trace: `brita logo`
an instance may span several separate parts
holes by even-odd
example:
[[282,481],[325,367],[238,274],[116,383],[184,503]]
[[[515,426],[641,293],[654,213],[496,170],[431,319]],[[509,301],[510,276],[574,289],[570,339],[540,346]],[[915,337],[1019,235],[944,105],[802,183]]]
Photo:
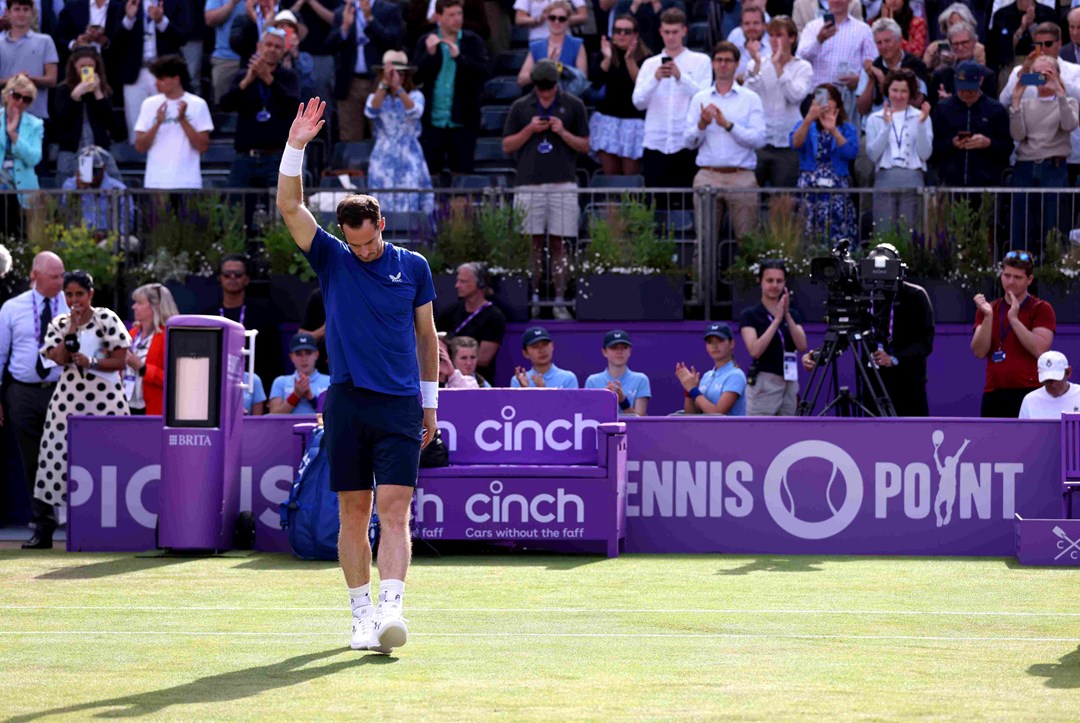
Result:
[[519,494],[511,494],[503,495],[504,485],[501,481],[493,480],[489,487],[490,494],[477,493],[469,497],[465,504],[466,514],[470,520],[476,523],[492,522],[497,523],[527,523],[531,521],[546,523],[556,522],[563,523],[570,522],[567,512],[573,511],[573,521],[581,525],[585,519],[585,504],[580,496],[573,494],[569,494],[561,487],[553,494],[543,493],[529,497]]
[[205,434],[170,434],[168,438],[168,446],[173,447],[209,447],[213,445],[210,436]]
[[594,430],[588,439],[589,448],[593,450],[596,446],[596,429],[600,423],[596,420],[585,419],[581,413],[575,413],[572,421],[568,419],[556,419],[544,425],[535,420],[527,419],[516,422],[517,410],[512,406],[507,405],[500,410],[501,420],[486,420],[477,425],[474,435],[475,444],[480,449],[487,452],[502,451],[546,450],[560,451],[585,449],[585,431]]

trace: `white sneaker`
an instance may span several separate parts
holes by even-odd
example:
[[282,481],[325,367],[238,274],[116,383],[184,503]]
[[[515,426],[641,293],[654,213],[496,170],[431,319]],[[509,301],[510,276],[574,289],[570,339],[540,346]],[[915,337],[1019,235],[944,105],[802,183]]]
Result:
[[352,619],[351,648],[355,650],[368,650],[375,624],[375,608],[371,604],[355,612]]
[[374,626],[367,649],[373,651],[385,654],[389,653],[395,648],[399,648],[405,645],[407,641],[407,629],[406,622],[402,615],[401,603],[381,602],[375,614]]

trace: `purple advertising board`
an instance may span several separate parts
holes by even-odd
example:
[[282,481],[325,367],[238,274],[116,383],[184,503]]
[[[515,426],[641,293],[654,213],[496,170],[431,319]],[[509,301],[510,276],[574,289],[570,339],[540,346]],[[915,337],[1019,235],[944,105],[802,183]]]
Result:
[[1055,566],[1080,566],[1080,519],[1027,519],[1017,515],[1015,520],[1016,538],[1016,555],[1020,563],[1024,565]]

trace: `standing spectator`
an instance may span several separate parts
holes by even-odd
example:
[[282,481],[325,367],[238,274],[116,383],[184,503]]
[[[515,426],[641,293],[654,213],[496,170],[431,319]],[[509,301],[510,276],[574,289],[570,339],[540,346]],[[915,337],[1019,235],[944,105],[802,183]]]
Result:
[[229,185],[234,188],[261,188],[275,186],[283,147],[300,101],[299,83],[296,74],[280,64],[286,50],[286,32],[278,28],[268,27],[258,45],[258,51],[249,59],[247,69],[236,73],[228,91],[221,98],[221,110],[237,112],[237,131],[233,142],[237,153],[230,172]]
[[546,16],[550,31],[546,38],[530,42],[529,52],[518,74],[517,83],[523,87],[529,85],[531,72],[536,63],[544,58],[549,59],[562,66],[576,68],[583,76],[587,76],[587,59],[583,40],[569,34],[569,20],[572,14],[570,3],[566,0],[555,0],[547,5]]
[[640,172],[646,114],[633,106],[632,96],[642,61],[650,54],[639,38],[637,22],[631,15],[622,15],[615,18],[611,39],[601,36],[601,60],[591,74],[593,87],[602,91],[602,96],[590,120],[590,141],[592,150],[598,154],[602,170],[605,175],[634,175]]
[[207,27],[214,29],[214,46],[210,56],[212,89],[210,96],[216,105],[229,89],[236,74],[240,69],[240,56],[230,45],[232,27],[246,14],[246,4],[241,0],[205,0],[204,21]]
[[[0,190],[35,190],[40,187],[34,167],[41,161],[44,121],[28,112],[37,94],[37,86],[24,74],[18,74],[7,80],[2,93],[3,108],[0,112],[0,126],[5,134],[3,155],[0,161]],[[4,235],[21,237],[23,222],[22,209],[30,207],[32,199],[28,193],[13,194],[2,194],[4,213],[2,218]]]
[[[106,192],[127,190],[127,186],[121,181],[109,174],[108,167],[116,163],[107,152],[95,146],[86,146],[80,152],[75,165],[79,166],[83,159],[88,159],[90,177],[85,176],[85,168],[79,168],[62,182],[62,190],[98,190],[106,193],[62,194],[60,201],[62,207],[67,208],[69,202],[81,211],[81,223],[103,240],[109,235],[120,234],[126,236],[134,231],[134,202],[128,193],[118,197]],[[118,215],[113,213],[117,203],[120,207]]]
[[[983,67],[977,60],[977,55],[974,51],[977,37],[974,29],[965,23],[956,23],[949,27],[947,36],[950,44],[950,51],[942,55],[942,59],[932,76],[927,95],[932,105],[955,93],[955,79],[957,67],[962,63],[970,63]],[[980,87],[983,93],[995,98],[997,92],[996,75],[987,68],[984,68]]]
[[762,101],[766,127],[765,145],[757,151],[756,177],[758,185],[788,188],[795,187],[799,173],[799,156],[791,147],[789,136],[791,128],[800,123],[802,115],[800,108],[810,89],[813,70],[809,62],[793,55],[797,34],[794,23],[788,18],[777,17],[769,24],[769,39],[771,54],[767,59],[755,58],[748,68],[746,87],[759,95]]
[[706,350],[713,361],[714,367],[701,376],[693,366],[688,367],[681,362],[676,364],[676,376],[686,393],[683,412],[687,414],[723,414],[729,416],[746,416],[746,376],[733,359],[735,342],[732,330],[726,322],[712,322],[705,329]]
[[782,260],[764,259],[759,262],[759,281],[761,289],[761,299],[757,305],[743,309],[739,323],[741,336],[749,354],[754,360],[747,379],[747,416],[795,416],[797,407],[799,386],[797,354],[805,353],[808,346],[801,313],[790,306],[790,294],[786,286],[786,269]]
[[[797,28],[798,33],[802,33],[807,24],[815,19],[821,18],[826,12],[830,12],[828,0],[794,0],[791,17]],[[851,0],[848,4],[848,16],[863,21],[863,10],[861,0]]]
[[537,63],[532,70],[533,91],[512,104],[506,121],[502,146],[505,154],[517,154],[515,205],[525,213],[524,232],[532,236],[532,288],[534,305],[538,304],[546,240],[555,290],[555,318],[570,319],[570,314],[565,305],[565,294],[569,275],[568,240],[578,237],[578,206],[575,170],[577,157],[589,151],[588,121],[584,105],[579,99],[558,89],[559,73],[554,62],[546,59]]
[[981,405],[981,417],[1016,418],[1025,395],[1039,388],[1036,359],[1053,347],[1056,324],[1055,312],[1050,304],[1029,294],[1028,289],[1033,280],[1034,258],[1026,251],[1010,251],[1004,256],[1000,278],[1006,296],[989,303],[981,293],[973,297],[977,310],[971,347],[976,358],[987,360],[985,385]]
[[135,323],[129,331],[131,345],[127,351],[122,377],[124,390],[130,411],[134,415],[163,415],[165,363],[165,325],[169,318],[178,314],[178,309],[170,291],[162,284],[152,283],[139,286],[132,294],[132,307]]
[[267,29],[272,26],[279,6],[276,0],[245,0],[245,12],[231,23],[229,39],[230,48],[239,56],[239,64],[242,68],[247,65],[249,60],[257,51],[258,44]]
[[1037,24],[1048,22],[1056,24],[1057,18],[1054,10],[1034,0],[1016,0],[993,13],[988,38],[988,65],[995,70],[1011,67],[1015,58],[1025,57],[1034,50],[1034,40],[1032,32]]
[[887,18],[895,20],[898,24],[902,31],[901,46],[905,52],[921,58],[926,50],[928,42],[928,31],[926,18],[916,15],[913,11],[909,0],[883,0],[881,3],[879,16],[871,20],[871,27],[876,19]]
[[437,321],[437,329],[448,334],[450,342],[461,335],[478,341],[478,372],[486,379],[495,381],[495,360],[506,332],[506,319],[502,311],[490,301],[491,285],[485,267],[481,263],[469,262],[458,267],[455,287],[459,301],[448,310],[440,315]]
[[135,123],[135,146],[137,151],[147,154],[147,160],[144,187],[150,189],[201,189],[202,185],[200,156],[208,149],[213,122],[206,102],[201,98],[184,90],[183,81],[188,70],[184,61],[179,55],[170,55],[158,59],[152,63],[150,71],[156,79],[157,94],[145,99]]
[[273,28],[283,31],[285,39],[285,48],[281,61],[281,66],[297,74],[300,97],[305,98],[316,97],[318,92],[315,76],[314,60],[310,54],[301,49],[302,38],[306,36],[307,28],[299,24],[296,16],[292,11],[282,10],[274,16]]
[[447,380],[447,388],[492,388],[490,382],[477,372],[478,360],[478,341],[468,336],[454,336],[447,344],[450,360],[455,369],[455,373]]
[[754,60],[760,66],[763,57],[767,60],[771,52],[771,46],[766,27],[766,14],[763,7],[744,5],[741,15],[741,22],[740,27],[733,30],[728,39],[738,49],[740,54],[738,66],[736,72],[736,80],[741,84],[746,82],[748,75],[748,68]]
[[[1026,86],[1018,83],[1014,87],[1009,111],[1010,133],[1016,143],[1016,161],[1010,185],[1016,188],[1068,188],[1067,159],[1071,152],[1070,135],[1080,124],[1078,100],[1069,97],[1058,73],[1058,60],[1048,56],[1040,56],[1031,64],[1032,72],[1045,74],[1045,84],[1037,87],[1037,97],[1024,99]],[[1014,244],[1036,248],[1045,238],[1049,228],[1069,228],[1066,219],[1059,217],[1059,194],[1029,194],[1017,193],[1013,199],[1012,235]]]
[[686,13],[687,8],[681,0],[619,0],[613,4],[615,16],[626,15],[633,17],[638,25],[638,31],[642,42],[649,48],[658,48],[664,44],[660,33],[661,17],[664,11],[674,8]]
[[[515,0],[512,7],[515,12],[515,25],[529,28],[529,44],[546,38],[551,30],[546,17],[550,0]],[[588,16],[588,10],[585,0],[570,0],[573,11],[567,25],[572,26],[584,24]]]
[[878,54],[875,48],[875,39],[868,25],[849,14],[849,2],[845,0],[828,0],[829,11],[833,16],[833,21],[826,24],[824,16],[809,21],[802,30],[796,54],[813,65],[814,71],[812,82],[815,86],[824,83],[842,84],[850,90],[855,90],[859,76],[859,70],[866,61],[872,61]]
[[[949,30],[954,26],[959,24],[967,26],[971,30],[973,37],[973,42],[964,59],[974,59],[981,64],[986,65],[986,48],[979,40],[979,25],[967,5],[960,2],[955,2],[941,12],[938,18],[938,28],[941,36],[951,43],[949,36]],[[961,62],[960,55],[956,53],[955,45],[946,50],[942,48],[943,40],[934,40],[928,45],[923,57],[924,62],[930,71],[951,63]]]
[[345,4],[335,10],[331,33],[326,44],[335,57],[335,80],[334,95],[337,105],[340,141],[361,141],[365,136],[366,125],[364,113],[367,98],[373,89],[373,67],[379,63],[385,50],[400,48],[404,35],[401,7],[397,3],[372,0],[346,0]]
[[648,187],[689,187],[692,183],[696,153],[686,145],[685,120],[690,109],[691,97],[711,85],[711,63],[708,55],[686,49],[683,45],[687,32],[686,14],[676,8],[662,12],[661,19],[662,51],[644,61],[638,74],[632,97],[633,106],[645,112],[645,135],[643,143],[642,171]]
[[961,187],[991,187],[1000,185],[1014,144],[1009,132],[1009,114],[1000,103],[980,90],[983,75],[991,71],[972,61],[965,61],[957,66],[955,76],[955,93],[937,104],[932,114],[934,143],[933,163],[939,182],[946,186]]
[[858,154],[858,137],[856,128],[849,122],[842,106],[840,92],[834,85],[822,84],[815,89],[814,98],[803,120],[791,131],[790,143],[800,156],[800,173],[797,183],[799,188],[832,190],[833,192],[807,194],[806,234],[812,239],[823,240],[831,247],[836,239],[858,239],[858,229],[854,205],[849,194],[835,191],[850,187],[850,164]]
[[[286,7],[298,18],[297,31],[299,39],[298,51],[311,57],[314,83],[312,91],[315,96],[327,101],[326,117],[332,117],[335,76],[335,58],[329,40],[333,25],[335,11],[341,6],[344,0],[293,0],[282,5],[283,11]],[[302,91],[307,91],[304,87],[305,77],[301,72]],[[309,97],[306,92],[302,92],[302,97]]]
[[572,372],[558,368],[553,362],[554,344],[546,328],[536,326],[526,329],[522,338],[523,356],[531,362],[532,366],[528,371],[518,365],[510,384],[511,388],[539,388],[576,389],[580,388],[577,376]]
[[895,21],[887,18],[875,22],[872,29],[874,41],[880,55],[871,61],[864,61],[856,91],[856,108],[858,113],[865,116],[878,111],[882,108],[887,94],[886,87],[886,77],[889,72],[904,69],[912,71],[916,78],[916,91],[911,97],[912,102],[921,105],[920,96],[925,97],[929,80],[929,73],[919,57],[902,49],[900,27]]
[[589,376],[584,384],[584,389],[607,389],[616,395],[621,413],[639,416],[646,416],[648,403],[651,397],[651,390],[648,375],[630,370],[628,364],[632,349],[630,334],[622,330],[612,330],[605,334],[603,340],[602,353],[607,362],[607,367],[604,371]]
[[453,173],[464,174],[471,173],[480,122],[480,98],[487,72],[488,54],[482,39],[476,33],[462,28],[464,17],[463,0],[436,0],[437,29],[420,39],[414,54],[417,65],[415,80],[422,87],[424,95],[421,143],[431,176],[437,176],[448,166]]
[[64,263],[55,253],[44,251],[34,256],[30,276],[30,290],[8,300],[0,309],[0,371],[11,380],[4,384],[3,406],[0,410],[0,424],[8,424],[13,430],[21,459],[24,480],[31,503],[31,519],[34,531],[30,540],[23,544],[23,549],[47,549],[52,547],[52,538],[57,522],[52,505],[36,499],[34,489],[38,464],[38,451],[43,434],[47,410],[61,371],[54,366],[46,368],[39,351],[52,320],[68,312],[67,302],[61,292],[64,275]]
[[1067,27],[1069,34],[1070,42],[1063,47],[1059,55],[1060,59],[1073,63],[1080,63],[1080,58],[1077,54],[1077,49],[1080,44],[1080,6],[1071,8],[1066,17]]
[[[58,56],[54,41],[51,36],[33,31],[34,5],[32,0],[9,0],[7,15],[10,21],[10,29],[0,34],[0,83],[7,83],[14,77],[21,74],[32,82],[37,90],[51,88],[56,85],[58,73]],[[43,120],[49,119],[46,96],[35,92],[32,104],[25,111]]]
[[933,147],[932,125],[928,120],[931,108],[928,101],[923,100],[920,108],[911,108],[911,101],[917,90],[915,75],[909,69],[891,71],[886,78],[885,85],[888,101],[883,108],[870,116],[866,125],[866,144],[868,157],[875,166],[873,213],[876,225],[880,231],[893,224],[902,229],[921,229],[921,219],[917,189],[924,187],[924,176]]
[[[756,165],[756,150],[764,145],[766,130],[761,99],[753,92],[734,82],[739,58],[739,50],[729,41],[721,41],[713,51],[713,68],[716,79],[714,87],[697,93],[691,100],[686,119],[688,146],[698,149],[696,163],[699,169],[693,180],[693,188],[709,187],[721,189],[716,197],[718,206],[726,205],[736,237],[742,239],[751,231],[756,221],[758,195],[745,190],[758,188],[754,172]],[[698,233],[703,243],[713,241],[704,238],[702,230]],[[702,214],[699,208],[695,215],[700,218]],[[735,191],[726,194],[726,188]]]
[[[134,137],[144,101],[156,93],[162,92],[155,82],[156,78],[151,69],[155,61],[171,56],[179,56],[190,32],[185,0],[126,0],[124,15],[112,44],[110,60],[119,83],[123,85],[124,106],[129,139]],[[188,78],[188,70],[184,61],[183,73],[172,67],[176,78]]]
[[1038,379],[1043,386],[1024,397],[1018,415],[1020,419],[1044,419],[1059,420],[1062,414],[1080,414],[1080,385],[1069,383],[1072,370],[1065,355],[1056,351],[1047,351],[1040,356],[1037,363]]
[[[107,151],[111,148],[114,120],[111,97],[112,90],[108,83],[102,58],[93,46],[77,47],[71,54],[66,65],[65,77],[52,94],[50,115],[53,120],[53,130],[51,138],[60,147],[56,162],[57,177],[66,178],[75,175],[77,154],[85,147],[94,146]],[[120,178],[120,172],[111,155],[107,155],[107,172],[115,178]],[[90,73],[85,79],[83,73]]]
[[[207,28],[204,17],[205,7],[205,0],[184,0],[186,14],[189,23],[188,36],[181,49],[181,53],[185,60],[191,80],[190,90],[197,95],[203,95],[202,78],[204,47],[207,34]],[[212,96],[209,91],[206,96]]]
[[99,53],[104,55],[109,47],[110,39],[114,37],[124,14],[124,0],[74,0],[64,4],[58,16],[57,26],[53,36],[60,59],[66,65],[68,56],[76,47],[91,46]]
[[316,399],[330,387],[330,378],[317,370],[318,345],[315,339],[309,334],[302,332],[295,335],[290,342],[290,358],[295,368],[294,373],[280,376],[274,379],[269,396],[269,410],[271,414],[314,414],[316,410]]
[[[370,160],[367,179],[369,189],[376,191],[384,189],[432,189],[432,182],[419,140],[424,109],[424,96],[413,84],[412,69],[404,52],[390,49],[383,55],[380,81],[375,92],[368,96],[364,113],[374,124],[375,145]],[[420,211],[431,213],[434,208],[434,199],[431,193],[384,194],[380,194],[381,207],[386,212]]]

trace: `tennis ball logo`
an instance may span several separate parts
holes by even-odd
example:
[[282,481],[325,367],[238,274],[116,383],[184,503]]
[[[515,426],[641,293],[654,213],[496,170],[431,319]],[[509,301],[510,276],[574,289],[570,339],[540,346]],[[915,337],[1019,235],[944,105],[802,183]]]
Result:
[[[776,456],[767,470],[763,485],[763,492],[767,510],[781,528],[796,537],[809,540],[827,539],[846,529],[857,516],[864,495],[863,480],[857,465],[850,455],[837,445],[819,440],[808,440],[789,445]],[[830,516],[820,520],[806,520],[799,516],[796,502],[800,479],[790,479],[789,472],[794,465],[808,459],[822,459],[831,467],[824,489],[825,500]],[[841,477],[844,485],[843,501],[837,508],[833,501],[833,492]]]

